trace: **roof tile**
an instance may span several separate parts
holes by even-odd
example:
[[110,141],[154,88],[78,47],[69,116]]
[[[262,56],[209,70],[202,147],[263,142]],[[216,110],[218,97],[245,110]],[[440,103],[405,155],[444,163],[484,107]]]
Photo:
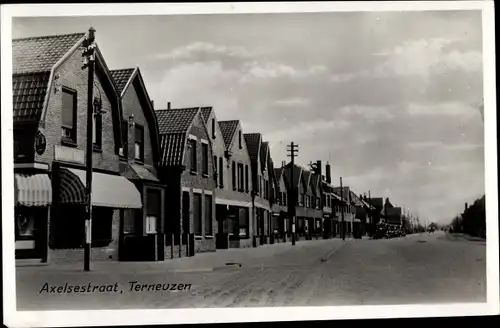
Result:
[[49,76],[49,73],[39,73],[37,74],[15,75],[13,77],[13,122],[28,122],[30,121],[39,122],[45,98]]
[[228,121],[220,121],[218,122],[223,138],[226,147],[230,147],[229,146],[233,138],[239,123],[239,121],[237,120],[230,120]]
[[12,40],[13,68],[13,74],[36,73],[50,71],[57,61],[61,58],[81,39],[85,36],[85,33],[73,33],[75,34],[56,35],[15,39]]
[[183,161],[183,156],[185,141],[185,133],[173,133],[171,134],[167,134],[161,135],[160,141],[161,151],[160,165],[165,167],[174,166],[178,166],[182,165]]
[[206,125],[208,121],[212,112],[213,107],[201,107],[200,109],[202,117],[205,123]]
[[246,143],[249,155],[252,162],[257,161],[258,156],[259,152],[259,147],[260,143],[261,135],[260,133],[251,133],[249,134],[244,134],[244,138]]
[[183,133],[185,134],[199,111],[199,106],[194,108],[170,109],[154,110],[157,118],[159,129],[159,134]]
[[111,70],[110,72],[113,79],[117,88],[119,93],[121,94],[129,80],[131,76],[135,70],[135,68],[127,68],[129,69],[125,69]]

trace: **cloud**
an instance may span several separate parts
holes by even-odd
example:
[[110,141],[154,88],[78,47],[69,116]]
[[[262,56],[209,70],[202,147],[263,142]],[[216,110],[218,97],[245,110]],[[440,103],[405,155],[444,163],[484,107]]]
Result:
[[469,105],[463,103],[451,102],[436,104],[420,104],[412,103],[408,105],[407,111],[410,116],[446,116],[465,119],[473,119],[477,118],[480,114],[479,110]]
[[296,97],[292,97],[294,98],[283,99],[275,101],[275,104],[279,106],[286,107],[302,107],[310,105],[311,101],[310,99],[306,98]]
[[180,47],[174,49],[166,53],[155,54],[150,58],[159,59],[172,59],[176,60],[189,59],[195,59],[199,56],[208,54],[213,55],[234,57],[243,58],[249,58],[255,55],[244,47],[238,46],[216,45],[212,43],[202,42],[195,42],[190,44]]
[[482,56],[481,52],[474,50],[463,51],[455,49],[450,49],[452,45],[458,41],[455,39],[433,38],[428,39],[419,39],[405,42],[389,50],[376,52],[371,55],[380,62],[372,68],[358,71],[332,75],[329,81],[337,83],[347,82],[359,78],[381,78],[394,76],[409,77],[413,76],[418,77],[428,78],[432,75],[441,74],[445,74],[451,71],[461,71],[469,73],[482,72]]
[[317,76],[327,72],[327,67],[320,65],[316,65],[301,69],[287,65],[273,62],[266,62],[262,63],[257,61],[247,62],[243,67],[245,74],[240,81],[245,82],[252,82],[280,78],[305,78]]
[[341,115],[346,116],[353,118],[359,118],[374,122],[386,121],[391,120],[395,117],[393,110],[387,107],[379,107],[360,105],[352,105],[350,106],[344,106],[338,111]]

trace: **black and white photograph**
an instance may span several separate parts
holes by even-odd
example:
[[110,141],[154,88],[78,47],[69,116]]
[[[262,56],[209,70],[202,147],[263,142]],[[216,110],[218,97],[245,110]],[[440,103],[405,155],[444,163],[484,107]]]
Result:
[[[39,5],[2,5],[2,197],[4,304],[10,322],[20,327],[96,324],[144,324],[143,310],[160,310],[148,323],[220,322],[418,316],[498,314],[498,209],[493,1],[420,2],[411,4],[382,2],[364,3],[157,4]],[[98,310],[111,310],[103,322]]]

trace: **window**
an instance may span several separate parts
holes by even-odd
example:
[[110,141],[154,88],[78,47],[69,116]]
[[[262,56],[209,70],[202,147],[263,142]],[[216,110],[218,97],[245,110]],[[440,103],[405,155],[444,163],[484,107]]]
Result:
[[16,223],[16,230],[15,228],[16,236],[16,240],[23,239],[34,239],[34,229],[35,217],[33,211],[23,210],[20,211],[16,209]]
[[94,206],[92,212],[93,217],[91,231],[92,229],[92,247],[103,247],[109,245],[113,239],[112,234],[113,208],[101,207]]
[[215,118],[212,118],[212,139],[215,139],[216,137],[216,125]]
[[202,174],[206,176],[208,176],[208,166],[209,168],[208,161],[208,144],[204,143],[202,143]]
[[204,224],[205,235],[211,236],[213,235],[212,226],[212,216],[213,218],[212,211],[212,196],[210,195],[205,195],[205,199],[204,210],[205,208],[204,220],[205,226]]
[[232,161],[232,182],[233,190],[236,190],[237,189],[236,182],[236,165],[235,161]]
[[320,209],[321,205],[321,201],[320,197],[317,197],[316,200],[316,209]]
[[199,194],[195,193],[194,195],[193,193],[193,216],[194,230],[194,234],[197,235],[201,236],[202,234],[202,210],[201,206],[202,206],[201,198],[201,194]]
[[128,157],[128,133],[129,125],[127,121],[125,120],[123,120],[121,125],[122,141],[122,148],[120,149],[120,153],[119,155],[124,157]]
[[300,197],[299,206],[304,206],[305,195],[303,194],[301,194]]
[[196,140],[194,140],[190,139],[188,142],[188,156],[189,160],[190,170],[192,173],[196,173],[197,171],[196,149]]
[[285,192],[283,192],[283,205],[286,206],[287,204],[287,193]]
[[265,192],[265,199],[269,199],[269,182],[268,180],[264,180],[264,185],[265,189],[264,194]]
[[249,235],[249,212],[248,208],[240,208],[239,211],[239,233],[240,237],[248,237]]
[[238,163],[238,190],[240,191],[244,191],[244,167],[242,163]]
[[248,165],[245,165],[245,190],[248,194],[249,188],[249,169]]
[[146,233],[150,234],[154,234],[161,231],[159,226],[161,218],[161,191],[156,189],[148,189],[146,193],[146,226],[147,228]]
[[[101,149],[102,145],[102,114],[98,114],[94,113],[92,122],[93,124],[93,144],[94,148]],[[95,99],[95,101],[100,101],[97,99]]]
[[242,132],[240,129],[238,132],[239,148],[240,149],[242,149]]
[[76,91],[68,90],[70,89],[63,88],[62,95],[62,113],[61,117],[62,137],[63,142],[67,142],[71,143],[76,144],[77,140],[77,123],[76,119],[77,115],[77,96]]
[[140,161],[143,162],[144,160],[144,128],[141,126],[136,124],[135,127],[135,159]]
[[259,177],[259,192],[260,196],[263,196],[263,187],[262,183],[263,181],[262,177]]
[[217,173],[218,171],[217,167],[218,163],[218,159],[217,156],[214,156],[214,178],[216,188],[218,185]]
[[223,173],[223,157],[220,157],[219,160],[219,184],[220,188],[223,188],[224,184]]
[[183,232],[184,233],[190,233],[190,196],[189,192],[185,191],[182,194],[182,218],[183,226],[182,224]]

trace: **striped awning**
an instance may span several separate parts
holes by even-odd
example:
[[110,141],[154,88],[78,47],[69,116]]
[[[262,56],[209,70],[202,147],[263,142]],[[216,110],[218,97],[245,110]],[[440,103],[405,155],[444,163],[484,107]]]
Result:
[[14,178],[15,184],[15,204],[23,206],[41,206],[39,207],[50,206],[52,200],[52,190],[51,181],[47,174],[37,174],[31,175],[15,174]]
[[[140,193],[132,182],[122,176],[113,175],[93,172],[92,185],[92,202],[93,206],[109,207],[116,208],[142,208],[142,198]],[[61,182],[59,196],[59,201],[63,204],[86,204],[86,196],[85,192],[86,184],[86,171],[72,168],[63,168],[60,172],[60,178]]]

